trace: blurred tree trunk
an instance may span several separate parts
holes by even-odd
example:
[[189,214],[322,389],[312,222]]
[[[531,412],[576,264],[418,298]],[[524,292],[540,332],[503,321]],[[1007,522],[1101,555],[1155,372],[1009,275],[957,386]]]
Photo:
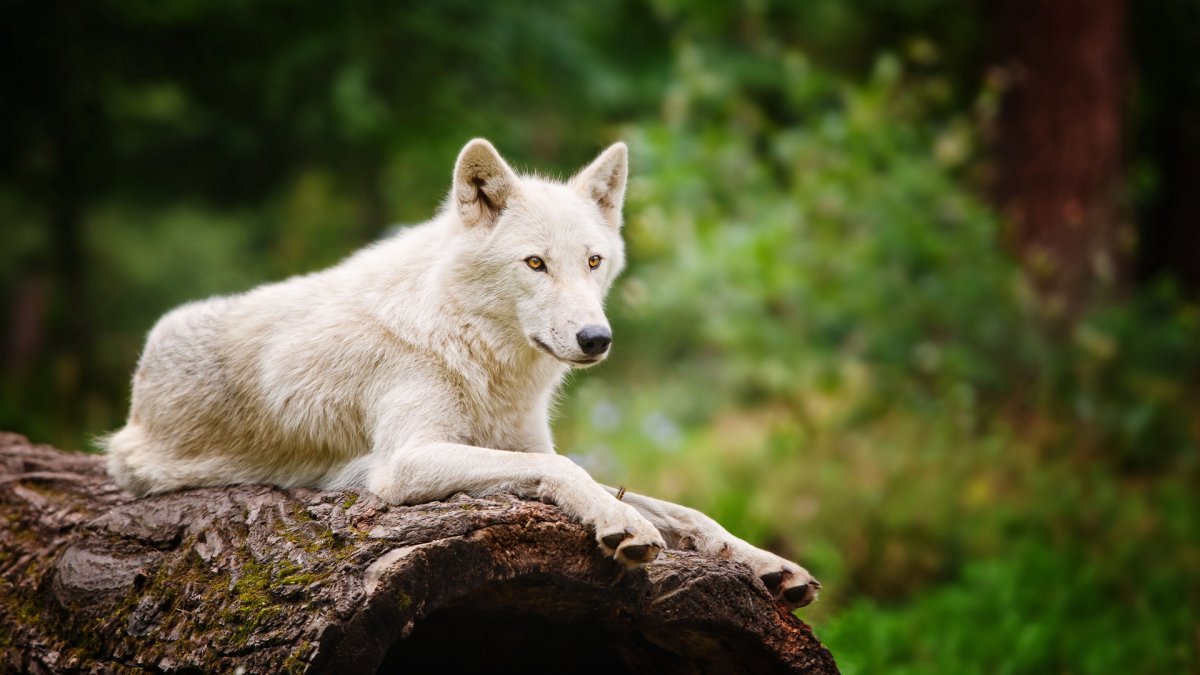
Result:
[[85,5],[57,1],[46,8],[43,28],[53,49],[48,55],[47,73],[56,86],[49,90],[41,139],[46,153],[43,200],[49,232],[48,271],[52,274],[51,298],[43,318],[53,370],[53,386],[60,427],[77,430],[84,422],[84,400],[94,386],[94,334],[88,283],[89,263],[85,242],[87,214],[91,199],[110,170],[96,161],[100,121],[105,117],[100,95],[102,80],[89,74],[95,61],[93,15]]
[[59,363],[56,378],[60,396],[59,412],[71,428],[79,427],[83,420],[83,398],[91,384],[89,375],[92,359],[92,331],[86,285],[86,258],[83,242],[84,208],[78,170],[79,157],[78,148],[72,138],[75,133],[65,129],[57,147],[54,203],[50,207],[52,252],[58,288],[59,304],[57,320],[51,319],[58,326],[57,337],[61,342],[62,359]]
[[997,200],[1011,227],[1009,243],[1020,257],[1049,317],[1067,320],[1076,315],[1106,287],[1120,283],[1125,274],[1127,245],[1123,245],[1121,197],[1122,151],[1126,85],[1126,9],[1124,0],[994,0],[989,7],[995,27],[995,45],[1010,81],[1001,106],[997,144],[998,175]]

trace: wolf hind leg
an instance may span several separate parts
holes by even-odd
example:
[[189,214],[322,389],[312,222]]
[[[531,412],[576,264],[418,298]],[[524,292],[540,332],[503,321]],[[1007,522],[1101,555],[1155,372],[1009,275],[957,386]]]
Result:
[[119,487],[137,496],[143,496],[172,489],[177,486],[165,484],[162,468],[171,460],[164,448],[137,424],[129,423],[124,428],[100,438],[100,445],[106,450],[108,473]]

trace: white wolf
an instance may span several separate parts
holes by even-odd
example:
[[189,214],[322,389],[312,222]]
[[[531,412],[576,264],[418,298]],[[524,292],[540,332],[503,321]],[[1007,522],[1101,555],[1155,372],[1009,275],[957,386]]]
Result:
[[740,540],[698,511],[630,493],[620,499],[553,448],[547,412],[556,388],[570,368],[585,368],[604,360],[612,337],[601,303],[624,263],[621,214],[627,178],[627,147],[615,143],[566,184],[514,173],[486,139],[468,142],[457,158],[449,201],[435,219],[362,250],[331,269],[258,287],[246,293],[187,304],[166,314],[150,332],[134,378],[131,410],[126,426],[104,439],[110,474],[120,486],[140,496],[194,486],[246,483],[367,489],[392,503],[412,504],[445,498],[459,491],[478,496],[503,492],[550,501],[592,529],[604,552],[631,567],[652,561],[667,544],[734,559],[751,567],[782,602],[798,607],[813,601],[820,585],[801,567]]

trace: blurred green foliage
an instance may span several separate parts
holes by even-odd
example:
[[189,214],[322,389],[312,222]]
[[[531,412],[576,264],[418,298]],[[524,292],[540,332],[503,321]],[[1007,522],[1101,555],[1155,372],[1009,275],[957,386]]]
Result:
[[559,426],[561,443],[609,480],[699,506],[739,533],[797,556],[828,581],[823,603],[805,611],[848,672],[1176,672],[1196,667],[1195,629],[1200,587],[1191,572],[1200,555],[1196,497],[1199,315],[1165,284],[1096,309],[1065,335],[1040,326],[1020,271],[998,246],[1000,222],[969,188],[971,165],[979,163],[977,129],[987,123],[994,93],[984,90],[968,108],[944,107],[945,84],[908,58],[884,54],[861,82],[834,76],[788,49],[730,60],[717,50],[684,44],[660,121],[626,128],[639,169],[628,196],[632,264],[614,310],[620,339],[605,377],[580,379]]
[[[626,211],[630,266],[610,301],[616,348],[605,367],[573,378],[559,407],[557,445],[603,480],[702,508],[742,537],[800,560],[826,583],[821,602],[802,611],[848,673],[1196,672],[1200,667],[1200,522],[1200,312],[1165,279],[1110,298],[1067,329],[1040,324],[1022,272],[1001,247],[1003,224],[980,194],[989,166],[985,143],[1000,94],[980,71],[983,24],[976,4],[934,0],[781,3],[604,2],[582,4],[355,3],[328,15],[284,3],[110,3],[92,9],[112,22],[162,37],[118,48],[159,61],[105,60],[118,86],[103,99],[119,134],[107,157],[128,170],[89,203],[86,234],[97,328],[93,364],[103,381],[88,395],[82,420],[61,414],[54,404],[77,365],[51,351],[0,383],[0,425],[67,446],[121,423],[127,379],[145,330],[174,303],[328,265],[383,231],[384,218],[411,223],[429,217],[446,188],[454,152],[470,135],[488,135],[515,164],[570,171],[610,139],[631,144],[633,170]],[[0,256],[0,284],[16,285],[50,246],[44,213],[16,179],[0,186],[0,218],[10,224]],[[194,42],[229,49],[192,60],[177,51]]]

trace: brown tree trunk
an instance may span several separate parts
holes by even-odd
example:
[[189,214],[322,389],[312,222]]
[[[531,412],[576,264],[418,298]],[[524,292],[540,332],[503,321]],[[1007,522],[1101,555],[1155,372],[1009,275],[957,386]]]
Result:
[[587,672],[836,673],[834,661],[805,624],[774,603],[759,580],[743,565],[672,550],[644,569],[629,571],[601,554],[587,530],[550,505],[507,497],[454,499],[411,507],[390,507],[371,495],[253,486],[199,489],[136,500],[118,490],[105,476],[100,458],[33,446],[18,435],[0,433],[0,515],[8,525],[0,533],[0,672],[131,672],[135,671],[368,673],[373,672]]
[[1115,283],[1124,272],[1128,246],[1122,246],[1120,188],[1126,76],[1126,8],[1123,0],[994,0],[990,5],[996,28],[996,47],[1010,81],[1000,111],[997,145],[999,203],[1010,224],[1011,244],[1018,253],[1047,311],[1053,318],[1070,318],[1086,307],[1105,286]]

